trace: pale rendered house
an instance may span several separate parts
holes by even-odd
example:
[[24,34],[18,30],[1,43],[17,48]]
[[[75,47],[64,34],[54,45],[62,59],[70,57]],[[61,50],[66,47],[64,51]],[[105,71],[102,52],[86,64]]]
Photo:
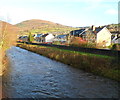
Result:
[[112,35],[109,30],[105,27],[101,29],[96,35],[96,43],[99,45],[107,46],[111,45],[111,35]]
[[42,35],[40,39],[41,39],[41,42],[53,42],[54,38],[54,35],[52,34],[47,34],[49,33]]
[[45,42],[53,42],[54,36],[53,34],[48,34],[45,38]]

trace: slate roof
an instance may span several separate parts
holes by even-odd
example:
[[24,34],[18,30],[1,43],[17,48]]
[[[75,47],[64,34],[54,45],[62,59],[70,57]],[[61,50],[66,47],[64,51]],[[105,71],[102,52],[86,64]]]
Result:
[[120,36],[116,36],[118,37],[114,40],[120,39]]
[[67,35],[57,35],[59,36],[55,36],[58,38],[66,38]]
[[81,29],[79,30],[75,30],[70,32],[71,35],[75,35],[75,36],[80,34],[81,33],[83,32],[83,34],[86,34],[82,31],[85,31],[85,29]]
[[[80,33],[85,34],[87,33],[87,31],[85,31],[85,29],[75,30],[70,32],[70,34],[75,36],[79,36]],[[100,28],[96,28],[95,31],[92,31],[92,29],[88,29],[90,32],[94,34],[97,34],[99,31],[101,31],[104,27]],[[84,32],[83,31],[84,31]],[[83,32],[83,33],[82,32]]]
[[95,33],[97,33],[103,29],[105,27],[101,28],[96,28],[94,32]]
[[48,34],[43,34],[42,37],[45,37],[49,34],[47,33]]
[[37,37],[40,37],[44,34],[37,34],[36,38]]
[[26,38],[28,38],[28,36],[20,36],[19,39]]

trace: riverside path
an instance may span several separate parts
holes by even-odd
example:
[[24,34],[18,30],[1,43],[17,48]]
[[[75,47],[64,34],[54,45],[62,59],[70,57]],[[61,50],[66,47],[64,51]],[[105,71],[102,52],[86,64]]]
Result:
[[22,49],[18,47],[13,47],[7,51],[7,55],[10,60],[10,64],[4,74],[2,78],[2,92],[3,98],[118,98],[119,94],[118,95],[119,91],[118,83],[115,81],[105,78],[93,75],[91,73],[87,73],[83,71],[64,64],[50,59],[32,52]]

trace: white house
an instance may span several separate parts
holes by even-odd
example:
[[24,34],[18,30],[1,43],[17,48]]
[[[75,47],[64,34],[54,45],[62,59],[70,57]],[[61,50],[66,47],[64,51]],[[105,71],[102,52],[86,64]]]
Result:
[[53,42],[54,38],[54,35],[52,34],[48,34],[45,38],[45,42]]
[[112,35],[109,30],[105,27],[101,29],[96,35],[96,43],[98,44],[102,44],[103,46],[107,46],[111,45],[111,41],[112,43],[111,39],[111,35]]
[[40,38],[41,42],[53,42],[54,38],[54,35],[52,34],[47,34],[49,33],[42,35]]

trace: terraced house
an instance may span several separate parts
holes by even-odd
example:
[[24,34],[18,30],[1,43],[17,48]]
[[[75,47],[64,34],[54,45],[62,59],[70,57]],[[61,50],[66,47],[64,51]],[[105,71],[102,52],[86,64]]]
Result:
[[103,47],[111,45],[111,35],[112,35],[109,30],[105,27],[97,27],[97,28],[94,26],[92,26],[92,27],[84,29],[77,30],[71,31],[70,35],[71,34],[73,36],[82,37],[82,39],[87,41],[89,43],[95,43],[100,46],[104,46]]

